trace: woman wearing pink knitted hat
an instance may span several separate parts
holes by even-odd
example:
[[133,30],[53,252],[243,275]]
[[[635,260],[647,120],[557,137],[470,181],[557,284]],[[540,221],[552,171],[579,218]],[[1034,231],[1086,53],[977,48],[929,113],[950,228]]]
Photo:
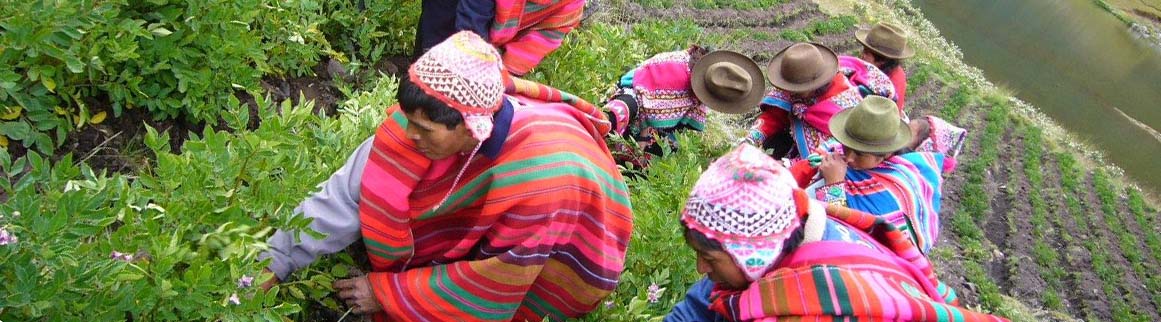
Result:
[[713,163],[698,179],[682,212],[686,242],[697,254],[697,270],[708,277],[692,287],[685,300],[677,305],[664,321],[713,321],[844,320],[937,321],[1000,321],[1004,319],[968,310],[958,306],[954,295],[936,279],[933,268],[902,230],[872,215],[811,200],[795,184],[788,171],[757,148],[744,144]]
[[[272,260],[269,269],[276,277],[267,287],[310,263],[321,254],[337,252],[357,241],[364,243],[371,262],[369,275],[334,282],[335,292],[355,313],[371,315],[376,321],[456,321],[561,320],[586,314],[617,286],[633,222],[627,188],[603,140],[610,126],[595,106],[547,87],[522,80],[509,96],[504,88],[501,60],[495,49],[475,34],[462,31],[421,56],[401,82],[397,105],[387,108],[388,116],[373,137],[364,142],[339,171],[298,207],[296,212],[313,219],[310,227],[326,236],[320,240],[301,232],[279,231],[269,240],[270,250],[261,256]],[[528,90],[558,94],[554,97],[525,97]]]

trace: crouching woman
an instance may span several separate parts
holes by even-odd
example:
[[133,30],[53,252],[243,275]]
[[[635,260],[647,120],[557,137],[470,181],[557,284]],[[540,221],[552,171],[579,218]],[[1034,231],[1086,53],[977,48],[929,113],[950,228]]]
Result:
[[844,207],[813,201],[795,183],[788,171],[753,146],[743,145],[713,163],[697,182],[682,213],[686,241],[697,253],[697,271],[708,276],[692,287],[686,298],[673,309],[666,321],[724,321],[826,320],[855,319],[905,321],[1001,321],[1005,319],[960,308],[954,295],[940,285],[930,264],[904,232],[878,217]]

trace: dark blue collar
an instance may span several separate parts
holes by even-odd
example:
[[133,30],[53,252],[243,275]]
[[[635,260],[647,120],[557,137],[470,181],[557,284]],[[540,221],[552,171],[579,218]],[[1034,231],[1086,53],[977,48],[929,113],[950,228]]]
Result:
[[493,128],[489,137],[482,144],[479,152],[492,159],[496,158],[500,152],[508,136],[515,110],[506,96],[502,100],[502,105],[499,111],[496,112],[493,117]]

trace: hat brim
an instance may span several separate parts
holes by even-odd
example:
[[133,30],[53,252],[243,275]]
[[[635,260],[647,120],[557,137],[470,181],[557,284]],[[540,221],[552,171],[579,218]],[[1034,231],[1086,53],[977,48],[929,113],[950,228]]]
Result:
[[837,55],[832,49],[824,45],[816,43],[811,44],[823,49],[822,52],[828,65],[823,66],[825,72],[820,74],[820,76],[805,83],[794,83],[784,78],[779,67],[782,63],[785,51],[789,49],[792,45],[785,48],[778,52],[768,64],[767,69],[770,83],[776,88],[792,92],[801,92],[815,90],[825,85],[833,79],[838,71],[839,66]]
[[[691,86],[698,99],[709,108],[715,111],[728,114],[743,114],[754,110],[765,95],[765,76],[758,65],[751,58],[736,52],[724,50],[717,50],[702,57],[694,66],[691,77]],[[731,100],[724,100],[711,93],[705,85],[704,77],[709,67],[718,62],[729,62],[741,67],[751,78],[751,88],[742,98]]]
[[913,135],[909,125],[900,118],[895,138],[891,142],[882,144],[873,145],[864,143],[851,137],[846,133],[845,128],[850,116],[855,108],[848,108],[834,115],[830,120],[828,126],[833,137],[845,146],[861,152],[876,153],[891,153],[901,149],[911,142]]
[[866,39],[869,34],[869,30],[857,30],[855,34],[856,40],[866,48],[884,57],[895,59],[904,59],[912,57],[915,53],[913,48],[909,44],[905,44],[901,54],[897,55],[885,52],[867,43]]

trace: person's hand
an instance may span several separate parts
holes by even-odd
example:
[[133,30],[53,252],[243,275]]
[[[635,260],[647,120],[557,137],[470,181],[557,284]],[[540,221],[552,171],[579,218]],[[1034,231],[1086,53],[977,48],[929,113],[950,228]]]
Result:
[[259,277],[269,276],[269,279],[261,283],[260,288],[264,291],[269,291],[271,288],[279,283],[278,277],[267,267]]
[[829,153],[824,156],[821,165],[819,166],[819,170],[822,174],[827,184],[832,184],[844,181],[848,166],[843,155],[839,153]]
[[382,311],[382,308],[374,295],[367,274],[349,279],[338,280],[333,283],[334,290],[338,292],[339,298],[351,308],[353,313],[363,315]]

